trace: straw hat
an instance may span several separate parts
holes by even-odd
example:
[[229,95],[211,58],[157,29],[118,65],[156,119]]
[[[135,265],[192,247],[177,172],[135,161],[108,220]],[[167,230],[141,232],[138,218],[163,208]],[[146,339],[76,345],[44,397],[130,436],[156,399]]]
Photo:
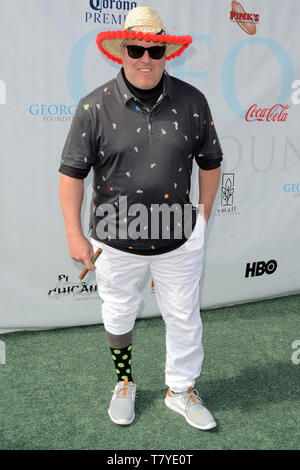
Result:
[[122,64],[121,53],[121,46],[124,40],[129,39],[134,39],[152,41],[166,44],[166,59],[169,60],[178,56],[192,43],[192,36],[177,36],[166,34],[165,27],[155,10],[149,7],[136,7],[129,12],[124,23],[122,30],[100,32],[97,36],[96,40],[98,47],[102,53],[115,62]]

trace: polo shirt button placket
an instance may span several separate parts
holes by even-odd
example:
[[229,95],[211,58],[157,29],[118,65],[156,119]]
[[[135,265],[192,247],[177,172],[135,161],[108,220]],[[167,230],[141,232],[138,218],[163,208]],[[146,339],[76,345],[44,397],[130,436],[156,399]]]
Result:
[[158,106],[160,102],[159,100],[153,107],[151,111],[146,114],[148,126],[148,128],[150,143],[158,143],[160,139],[158,133],[155,133],[154,126],[152,125],[153,119],[151,122],[151,115],[153,112]]
[[154,133],[152,125],[150,119],[150,113],[148,113],[146,117],[147,117],[148,131],[149,135],[150,143],[153,143],[155,141],[154,137]]
[[150,119],[151,115],[151,112],[152,112],[154,108],[153,107],[151,111],[150,112],[149,109],[141,104],[141,109],[147,121],[147,125],[148,129],[150,143],[151,143],[155,142],[153,129],[152,126]]

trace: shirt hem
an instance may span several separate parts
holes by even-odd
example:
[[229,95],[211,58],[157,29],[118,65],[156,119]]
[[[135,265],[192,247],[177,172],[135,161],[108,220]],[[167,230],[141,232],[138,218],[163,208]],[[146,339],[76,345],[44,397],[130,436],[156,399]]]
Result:
[[140,250],[128,249],[120,247],[108,242],[103,240],[99,240],[93,236],[91,234],[91,240],[93,240],[97,243],[98,242],[100,242],[112,248],[125,252],[132,254],[144,256],[156,256],[158,255],[167,253],[176,249],[183,245],[187,240],[188,239],[181,239],[179,243],[174,246],[170,248],[155,250]]

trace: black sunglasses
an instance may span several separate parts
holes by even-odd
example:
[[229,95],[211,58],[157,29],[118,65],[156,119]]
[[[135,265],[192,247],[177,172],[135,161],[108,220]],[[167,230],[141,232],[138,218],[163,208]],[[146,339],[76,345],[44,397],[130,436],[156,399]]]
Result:
[[132,59],[137,59],[141,58],[144,54],[145,51],[148,51],[149,55],[151,59],[158,60],[162,58],[164,56],[166,48],[165,46],[155,46],[147,48],[141,47],[143,46],[133,45],[126,45],[129,57],[134,58]]

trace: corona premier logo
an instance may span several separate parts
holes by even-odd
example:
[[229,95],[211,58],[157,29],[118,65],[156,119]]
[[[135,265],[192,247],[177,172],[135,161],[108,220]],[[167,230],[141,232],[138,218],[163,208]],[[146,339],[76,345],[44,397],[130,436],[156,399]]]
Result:
[[125,1],[117,0],[90,0],[90,8],[94,10],[101,11],[103,10],[101,9],[115,9],[113,8],[120,10],[129,10],[137,6],[136,2]]
[[137,2],[132,1],[110,0],[89,0],[89,6],[91,10],[85,12],[85,23],[96,23],[118,25],[122,25],[126,18],[126,13],[137,6]]

